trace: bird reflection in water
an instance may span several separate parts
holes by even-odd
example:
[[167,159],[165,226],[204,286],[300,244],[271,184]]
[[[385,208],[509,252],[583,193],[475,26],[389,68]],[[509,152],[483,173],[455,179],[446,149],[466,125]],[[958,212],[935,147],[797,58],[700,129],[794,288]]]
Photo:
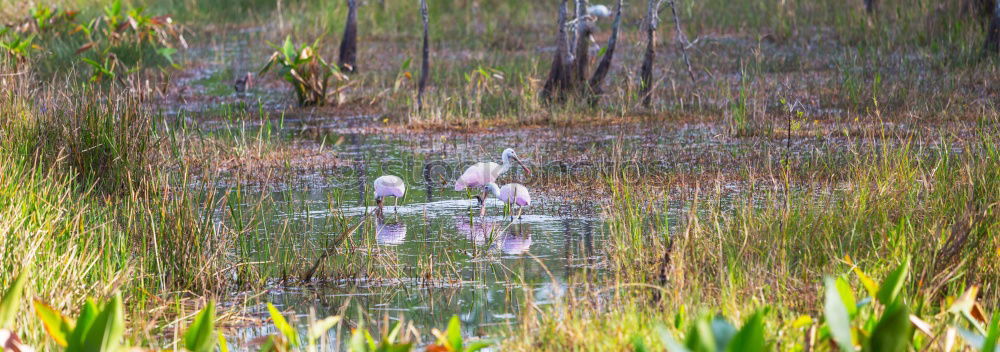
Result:
[[477,246],[490,244],[491,249],[499,249],[502,253],[512,255],[519,255],[528,251],[532,242],[530,225],[521,223],[512,223],[504,221],[492,221],[482,218],[476,218],[471,220],[467,217],[456,217],[456,228]]
[[532,243],[530,224],[511,224],[504,235],[500,244],[501,251],[506,254],[511,255],[519,255],[528,251]]
[[400,221],[396,221],[391,223],[387,223],[379,219],[376,225],[376,242],[381,245],[398,245],[403,243],[406,237],[407,227],[405,223]]
[[491,221],[487,218],[476,218],[470,219],[469,217],[457,216],[455,220],[456,227],[459,232],[463,234],[476,245],[480,246],[499,238],[506,225],[505,223]]

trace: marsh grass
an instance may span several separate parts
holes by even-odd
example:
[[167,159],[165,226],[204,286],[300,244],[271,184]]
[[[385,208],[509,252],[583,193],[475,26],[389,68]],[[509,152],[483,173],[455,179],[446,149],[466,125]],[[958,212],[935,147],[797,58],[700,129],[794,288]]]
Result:
[[[162,156],[157,151],[163,141],[151,127],[155,115],[128,95],[112,91],[102,91],[103,100],[93,91],[70,92],[60,97],[45,89],[31,89],[31,77],[6,77],[1,83],[5,87],[3,99],[0,103],[1,148],[8,159],[0,170],[2,185],[2,247],[0,282],[8,283],[12,273],[28,269],[35,273],[29,283],[29,297],[38,296],[58,308],[77,307],[86,296],[103,297],[120,290],[138,310],[127,313],[144,317],[144,310],[171,301],[175,291],[217,295],[235,284],[229,277],[233,264],[243,261],[230,256],[239,229],[218,224],[211,216],[221,200],[213,197],[202,198],[174,185],[172,176],[156,166]],[[23,320],[20,326],[28,341],[39,341],[41,326],[31,320]],[[169,314],[157,318],[169,319]]]
[[977,129],[973,142],[956,149],[947,141],[931,146],[913,144],[907,137],[887,137],[896,143],[884,143],[871,154],[859,154],[846,166],[846,180],[812,189],[791,190],[754,186],[724,202],[716,186],[705,186],[711,191],[690,195],[676,226],[666,226],[668,217],[649,204],[666,201],[656,192],[644,191],[628,178],[611,179],[614,197],[607,207],[608,257],[615,274],[607,289],[590,293],[588,300],[564,302],[545,310],[545,314],[525,316],[522,327],[507,340],[510,350],[553,349],[618,350],[631,335],[655,347],[664,342],[651,330],[660,323],[682,332],[690,317],[718,312],[740,320],[764,305],[771,307],[767,327],[772,343],[793,345],[803,341],[802,315],[819,315],[821,277],[846,274],[857,268],[876,278],[887,277],[906,258],[910,258],[911,278],[901,288],[913,314],[928,318],[938,332],[951,322],[940,313],[937,302],[949,302],[975,284],[982,287],[982,305],[991,310],[998,306],[998,232],[996,206],[1000,178],[994,126]]

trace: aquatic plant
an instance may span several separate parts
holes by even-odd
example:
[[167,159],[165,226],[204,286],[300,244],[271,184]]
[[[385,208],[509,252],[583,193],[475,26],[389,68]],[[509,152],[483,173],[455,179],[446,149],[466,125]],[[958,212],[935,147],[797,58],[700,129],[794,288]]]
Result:
[[447,329],[443,332],[436,330],[432,331],[437,338],[437,342],[427,348],[427,352],[475,352],[488,347],[493,344],[488,341],[475,341],[468,343],[463,340],[461,330],[461,322],[457,316],[453,316],[449,322]]
[[33,46],[34,34],[23,36],[7,27],[0,28],[0,48],[4,48],[4,53],[19,59],[22,59],[28,55]]
[[329,64],[316,52],[321,38],[317,38],[311,45],[307,44],[296,46],[288,35],[280,47],[268,43],[275,51],[268,60],[264,67],[260,70],[260,74],[267,72],[273,67],[281,77],[295,89],[299,105],[303,106],[318,105],[326,105],[330,94],[340,94],[343,87],[338,84],[339,88],[332,92],[328,92],[331,77],[335,82],[344,82],[348,79],[335,64]]
[[[120,293],[115,293],[109,301],[99,304],[88,298],[76,318],[70,318],[36,298],[32,305],[37,319],[42,322],[50,339],[66,351],[89,351],[112,352],[133,349],[124,342],[125,322],[123,301]],[[301,336],[276,307],[267,302],[271,320],[277,333],[265,337],[258,351],[290,351],[294,350],[317,351],[316,342],[331,329],[343,322],[337,315],[310,323],[305,336]],[[228,351],[228,343],[222,333],[216,331],[215,322],[217,318],[215,304],[211,301],[196,314],[185,332],[181,336],[180,345],[188,352],[210,352],[218,349]],[[404,352],[413,350],[413,343],[408,341],[409,331],[404,331],[404,322],[399,322],[377,343],[363,323],[352,332],[347,348],[350,352]],[[15,282],[0,297],[0,347],[14,351],[31,351],[30,347],[21,343],[15,330],[11,330],[11,323],[19,308],[24,287],[27,282],[27,271],[22,271]],[[438,343],[428,347],[427,351],[450,352],[475,352],[491,345],[488,341],[465,341],[461,334],[460,322],[457,316],[453,316],[445,332],[433,331],[438,337]]]

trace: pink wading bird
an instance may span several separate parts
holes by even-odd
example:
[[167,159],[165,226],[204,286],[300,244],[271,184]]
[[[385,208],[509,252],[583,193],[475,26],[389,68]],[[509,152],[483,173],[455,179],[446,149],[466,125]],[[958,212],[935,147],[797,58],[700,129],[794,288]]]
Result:
[[374,180],[374,194],[377,207],[376,214],[380,216],[382,214],[383,200],[384,197],[394,197],[394,209],[395,211],[398,204],[398,199],[404,196],[405,192],[405,185],[402,179],[396,176],[388,175],[384,175]]
[[[512,211],[515,204],[518,208],[518,213],[517,217],[520,218],[524,207],[530,206],[531,198],[528,189],[524,186],[520,184],[514,183],[507,184],[502,187],[498,187],[496,183],[491,182],[482,187],[487,191],[493,194],[496,198],[508,205],[510,205]],[[511,221],[515,217],[511,211]]]
[[[512,148],[506,148],[502,154],[502,166],[492,162],[480,162],[468,167],[455,183],[455,190],[460,191],[468,189],[473,189],[477,190],[489,183],[496,181],[499,176],[507,171],[511,168],[511,159],[518,163],[530,177],[530,169],[524,166]],[[477,195],[481,208],[481,216],[485,214],[484,202],[486,194],[484,189],[481,197]]]

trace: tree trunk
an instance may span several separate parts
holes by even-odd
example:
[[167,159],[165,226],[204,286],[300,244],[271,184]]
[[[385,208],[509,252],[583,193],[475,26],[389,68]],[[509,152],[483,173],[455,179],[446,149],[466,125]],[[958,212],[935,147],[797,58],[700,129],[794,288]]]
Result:
[[587,74],[587,70],[589,62],[589,39],[593,29],[591,24],[587,18],[587,0],[576,0],[575,51],[574,58],[573,83],[583,89]]
[[417,106],[418,112],[422,110],[423,104],[423,95],[427,84],[429,72],[429,15],[426,0],[420,0],[421,8],[420,8],[423,24],[423,43],[422,54],[421,75],[418,83]]
[[568,64],[566,56],[567,54],[567,34],[565,29],[565,25],[567,13],[567,0],[563,0],[560,5],[558,17],[558,29],[557,34],[556,49],[548,77],[541,92],[541,97],[545,100],[549,101],[561,95],[562,89],[566,87],[568,71]]
[[658,9],[660,5],[660,0],[648,0],[646,31],[646,48],[640,71],[640,95],[642,98],[642,105],[648,108],[651,104],[651,91],[653,83],[653,79],[652,75],[653,69],[653,63],[655,59],[655,53],[656,31],[658,24]]
[[864,2],[866,11],[870,14],[874,13],[875,9],[877,5],[876,0],[865,0]]
[[338,65],[342,72],[351,73],[356,72],[357,35],[357,7],[356,0],[347,0],[348,4],[348,13],[342,40],[339,50],[339,54]]
[[984,51],[987,53],[1000,54],[1000,0],[999,0],[994,3],[991,19],[987,31],[986,40],[984,44]]
[[612,27],[612,32],[608,42],[607,49],[589,81],[588,88],[590,96],[590,104],[595,106],[602,91],[600,87],[610,69],[611,63],[615,52],[620,25],[623,0],[618,0],[616,8],[615,17]]

